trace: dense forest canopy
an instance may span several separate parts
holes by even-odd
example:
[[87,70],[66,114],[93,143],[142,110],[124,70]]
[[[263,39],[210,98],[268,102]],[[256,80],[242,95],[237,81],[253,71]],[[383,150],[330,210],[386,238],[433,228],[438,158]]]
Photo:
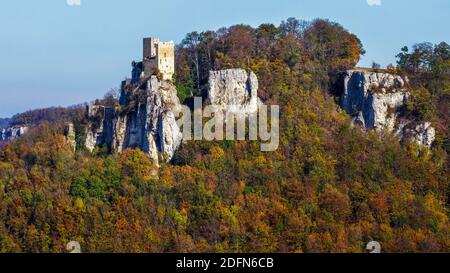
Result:
[[411,79],[413,88],[412,97],[408,106],[409,113],[419,120],[432,120],[440,133],[440,138],[435,145],[443,145],[444,149],[449,152],[450,145],[448,137],[449,133],[450,111],[450,45],[444,42],[435,45],[428,43],[420,43],[413,46],[411,54],[408,47],[404,47],[397,56],[398,60],[398,70],[405,74]]
[[449,151],[448,105],[449,101],[449,46],[445,42],[438,45],[422,44],[414,46],[411,52],[405,47],[398,56],[398,66],[389,68],[410,77],[414,97],[405,112],[414,117],[431,119],[437,126],[439,137],[432,149],[421,148],[411,143],[399,143],[395,137],[388,134],[382,137],[373,132],[364,132],[352,125],[349,117],[338,109],[331,91],[340,72],[355,66],[364,50],[359,39],[338,24],[320,19],[308,23],[290,17],[279,26],[264,24],[256,28],[244,25],[237,25],[215,31],[189,33],[176,50],[176,82],[180,98],[187,101],[192,94],[201,95],[207,86],[209,70],[241,67],[256,72],[260,82],[260,96],[266,104],[280,104],[280,148],[273,152],[260,152],[259,143],[252,141],[189,141],[182,146],[171,163],[162,165],[156,176],[154,163],[139,150],[127,150],[121,154],[109,154],[100,148],[91,153],[81,150],[74,152],[64,139],[61,125],[45,123],[3,148],[0,153],[0,252],[63,252],[68,241],[77,240],[85,252],[363,252],[370,240],[380,241],[384,252],[450,252],[448,155]]

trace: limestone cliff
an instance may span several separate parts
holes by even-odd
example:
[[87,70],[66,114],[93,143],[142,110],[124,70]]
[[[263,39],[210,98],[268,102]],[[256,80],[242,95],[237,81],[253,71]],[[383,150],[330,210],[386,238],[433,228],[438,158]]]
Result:
[[29,127],[25,125],[17,125],[7,128],[1,129],[0,132],[0,141],[10,141],[21,136],[29,130]]
[[210,71],[209,78],[209,84],[208,97],[212,105],[216,105],[219,109],[236,113],[247,114],[256,112],[258,105],[260,102],[257,95],[258,87],[258,80],[256,75],[252,72],[248,73],[243,69],[226,69],[228,70]]
[[173,157],[174,153],[181,143],[182,135],[176,122],[174,113],[181,107],[180,103],[178,99],[175,86],[170,81],[160,81],[154,76],[148,78],[127,86],[128,90],[123,89],[120,101],[123,102],[120,107],[114,108],[108,108],[101,105],[89,106],[87,112],[88,119],[89,121],[85,144],[86,148],[92,151],[97,146],[107,145],[112,152],[121,152],[127,148],[139,148],[143,151],[158,164],[160,160],[168,161]]
[[430,147],[435,137],[435,131],[429,123],[419,124],[412,129],[410,128],[413,121],[400,119],[399,114],[401,108],[405,106],[410,94],[408,90],[408,80],[400,76],[387,73],[381,73],[364,70],[349,70],[344,74],[343,81],[343,88],[340,100],[340,105],[353,119],[354,123],[366,129],[373,129],[380,133],[388,131],[396,134],[402,139],[409,139],[420,145],[426,146]]
[[[182,134],[176,122],[175,114],[181,110],[181,105],[177,96],[176,87],[169,81],[161,81],[155,76],[145,78],[133,78],[122,83],[120,101],[120,106],[113,108],[109,108],[102,105],[91,105],[87,107],[86,113],[88,121],[84,144],[87,149],[92,151],[97,147],[106,145],[111,152],[121,152],[127,148],[139,148],[143,151],[158,164],[160,160],[167,161],[171,160],[175,152],[182,143]],[[256,112],[260,102],[257,96],[258,80],[253,72],[248,73],[242,69],[228,69],[230,70],[211,71],[209,82],[209,98],[212,104],[217,106],[221,109],[238,113],[248,114]],[[76,144],[72,141],[73,129],[69,126],[66,133],[68,142],[73,146]]]
[[65,135],[67,144],[69,144],[75,152],[76,150],[76,135],[74,127],[74,124],[71,122],[67,123],[66,124]]

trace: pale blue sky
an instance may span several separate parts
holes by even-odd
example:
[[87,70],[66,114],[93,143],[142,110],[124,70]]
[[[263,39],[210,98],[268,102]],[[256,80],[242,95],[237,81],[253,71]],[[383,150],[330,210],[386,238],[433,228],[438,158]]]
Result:
[[[130,62],[141,58],[142,36],[153,36],[179,43],[186,33],[195,30],[201,31],[241,23],[257,26],[262,23],[273,23],[277,25],[288,17],[310,20],[316,18],[326,18],[338,22],[361,38],[367,53],[359,65],[366,66],[375,61],[384,65],[395,62],[395,56],[402,46],[424,41],[436,42],[445,41],[449,43],[450,31],[450,0],[382,0],[380,5],[369,6],[366,0],[176,0],[81,0],[81,6],[69,6],[66,1],[75,2],[79,0],[4,0],[0,8],[0,117],[7,117],[30,109],[54,106],[66,106],[93,100],[102,97],[109,89],[119,86],[121,80],[130,75]],[[369,0],[376,3],[381,0]]]

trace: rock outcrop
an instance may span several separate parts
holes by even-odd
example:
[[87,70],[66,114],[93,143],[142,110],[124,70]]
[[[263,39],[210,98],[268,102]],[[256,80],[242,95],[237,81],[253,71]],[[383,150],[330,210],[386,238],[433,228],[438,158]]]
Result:
[[343,88],[340,100],[340,105],[353,119],[354,123],[359,125],[365,129],[374,129],[379,133],[388,132],[392,132],[398,135],[402,139],[409,139],[420,145],[430,147],[435,138],[435,129],[428,123],[417,125],[414,130],[408,129],[413,121],[399,121],[399,109],[405,106],[410,94],[407,87],[408,80],[400,76],[387,73],[381,73],[362,70],[350,70],[345,73],[343,80]]
[[[175,113],[179,113],[182,107],[177,96],[176,87],[169,81],[159,81],[156,76],[145,78],[127,80],[122,83],[119,107],[109,108],[102,105],[89,105],[86,111],[88,123],[85,138],[85,147],[92,152],[97,147],[106,145],[111,152],[121,152],[127,148],[139,148],[143,151],[158,164],[161,160],[170,161],[181,144],[182,140],[182,133],[177,124]],[[230,70],[210,71],[210,79],[209,98],[212,104],[223,110],[241,114],[248,114],[255,113],[261,103],[257,96],[258,86],[258,79],[253,72],[248,73],[242,69],[228,69]],[[76,145],[72,141],[70,145]]]
[[106,122],[105,115],[105,107],[101,105],[89,105],[87,108],[87,117],[90,122],[86,134],[86,139],[85,146],[88,150],[92,152],[96,146],[100,146],[106,143],[106,138],[104,130],[104,123]]
[[346,73],[344,80],[344,91],[341,97],[341,106],[348,114],[352,116],[355,122],[364,128],[378,130],[387,130],[391,131],[394,129],[396,117],[396,109],[404,105],[408,99],[409,93],[405,88],[405,82],[401,77],[383,73],[368,72],[352,70]]
[[258,80],[256,75],[252,72],[248,73],[243,69],[227,69],[229,70],[210,71],[209,76],[209,84],[208,97],[212,105],[216,105],[219,109],[235,113],[246,114],[255,113],[260,102],[257,95],[258,87]]
[[23,126],[17,125],[18,126],[14,126],[0,130],[0,141],[10,141],[21,136],[26,133],[29,129],[29,127],[24,125]]
[[117,152],[121,152],[127,148],[139,148],[143,151],[159,165],[160,160],[169,161],[173,156],[176,150],[180,146],[182,139],[182,134],[176,122],[174,112],[179,111],[181,105],[177,96],[176,88],[171,82],[158,80],[156,76],[151,76],[150,78],[144,79],[134,84],[127,86],[129,90],[123,88],[120,101],[125,103],[114,109],[98,105],[88,106],[87,113],[89,123],[87,132],[85,145],[87,149],[92,151],[97,146],[107,145],[110,151]]
[[74,125],[73,123],[67,123],[65,133],[66,141],[72,148],[74,152],[76,149],[76,136],[75,132]]
[[416,127],[411,129],[407,128],[405,128],[403,133],[403,137],[411,139],[413,142],[419,145],[424,146],[431,147],[432,144],[435,139],[436,135],[436,130],[431,125],[431,123],[427,122],[426,122],[416,126]]

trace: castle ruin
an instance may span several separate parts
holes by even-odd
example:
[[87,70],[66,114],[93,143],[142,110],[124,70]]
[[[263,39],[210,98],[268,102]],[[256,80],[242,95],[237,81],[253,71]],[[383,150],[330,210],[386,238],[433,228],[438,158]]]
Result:
[[161,78],[161,80],[167,80],[172,81],[172,78],[175,71],[174,45],[174,41],[162,42],[157,38],[143,38],[143,58],[142,62],[133,62],[132,80],[130,81],[134,82],[142,78],[148,77],[154,75],[159,75]]

